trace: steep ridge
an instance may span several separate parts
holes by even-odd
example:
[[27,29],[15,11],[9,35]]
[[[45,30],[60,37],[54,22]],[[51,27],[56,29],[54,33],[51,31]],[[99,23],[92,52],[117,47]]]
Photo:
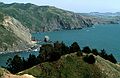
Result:
[[1,16],[0,20],[1,18],[0,27],[0,51],[14,51],[19,50],[17,51],[22,50],[24,50],[31,46],[32,45],[31,40],[31,34],[29,33],[29,29],[25,28],[21,23],[12,17],[8,16],[5,16],[5,15],[1,13],[0,16]]
[[45,62],[31,68],[21,72],[18,74],[28,74],[32,75],[37,78],[119,78],[120,76],[120,66],[116,64],[114,64],[104,59],[99,56],[95,56],[96,60],[95,64],[89,64],[83,61],[83,57],[75,55],[77,54],[75,53],[70,53],[72,54],[68,54],[61,57],[58,61],[50,62]]
[[69,11],[64,10],[51,6],[40,6],[29,3],[25,4],[21,3],[16,3],[8,4],[0,3],[0,12],[1,12],[7,15],[11,16],[20,21],[23,25],[27,27],[32,31],[44,31],[42,32],[47,31],[59,30],[68,29],[77,29],[85,27],[89,27],[95,24],[116,24],[120,23],[120,16],[107,16],[107,19],[106,16],[102,14],[102,15],[99,16],[99,14],[95,15],[90,13],[76,13]]
[[96,24],[119,24],[120,22],[120,16],[107,16],[107,17],[104,15],[103,14],[99,16],[98,12],[96,16],[96,13],[93,14],[89,13],[76,13],[69,11],[60,9],[53,6],[40,6],[29,3],[26,4],[22,3],[16,3],[8,4],[0,3],[0,12],[1,12],[7,15],[11,16],[20,21],[23,25],[27,27],[32,31],[38,32],[39,31],[49,31],[70,29],[78,29],[86,27],[89,27]]
[[0,12],[1,12],[5,14],[13,17],[18,20],[25,26],[29,28],[30,28],[31,31],[51,31],[55,30],[70,29],[75,29],[79,28],[88,27],[92,25],[91,20],[87,19],[87,18],[85,19],[80,15],[73,12],[68,11],[64,10],[51,6],[38,6],[33,4],[27,3],[28,4],[17,3],[7,4],[1,3],[0,8]]

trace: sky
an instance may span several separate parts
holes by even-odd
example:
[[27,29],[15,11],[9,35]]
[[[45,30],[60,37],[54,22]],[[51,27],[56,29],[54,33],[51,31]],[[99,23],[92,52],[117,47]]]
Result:
[[32,3],[40,6],[44,5],[55,6],[55,7],[67,10],[76,12],[81,13],[97,12],[103,12],[101,13],[108,12],[120,12],[120,0],[0,0],[0,2],[9,3],[17,2],[18,3]]

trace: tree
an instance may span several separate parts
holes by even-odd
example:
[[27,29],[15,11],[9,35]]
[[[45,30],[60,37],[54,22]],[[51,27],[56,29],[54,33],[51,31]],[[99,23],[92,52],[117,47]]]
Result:
[[27,61],[28,67],[31,67],[37,64],[37,59],[35,55],[30,54],[28,60]]
[[80,51],[81,53],[81,50],[77,42],[74,42],[70,47],[70,53],[76,52]]
[[96,49],[92,49],[92,53],[95,55],[99,55],[98,50]]
[[69,53],[69,47],[64,44],[66,43],[61,42],[60,44],[58,41],[54,43],[54,51],[60,54],[60,55],[64,55]]
[[61,48],[62,50],[61,55],[64,55],[69,53],[69,47],[64,44],[66,43],[61,42]]
[[113,63],[117,63],[116,59],[115,58],[112,54],[108,55],[104,49],[102,50],[101,51],[100,56],[105,59],[108,60]]
[[88,61],[86,61],[90,64],[94,64],[95,62],[95,57],[93,55],[89,55],[88,57]]
[[83,48],[82,52],[90,54],[88,53],[91,53],[91,49],[87,46]]
[[101,50],[100,56],[105,59],[108,60],[108,56],[104,48],[103,50]]
[[43,44],[41,48],[40,46],[40,53],[43,60],[44,61],[45,61],[49,60],[50,56],[49,58],[49,54],[54,52],[54,48],[52,44],[44,44],[44,46]]
[[112,62],[113,63],[117,63],[117,62],[115,58],[111,53],[109,56],[108,54],[108,60]]
[[7,64],[8,68],[7,66],[8,70],[9,70],[13,73],[16,73],[22,70],[23,68],[23,63],[21,57],[17,55],[15,55],[13,59],[9,59],[7,62]]
[[88,53],[83,59],[84,61],[90,64],[94,64],[96,60],[94,56],[91,54],[88,55]]

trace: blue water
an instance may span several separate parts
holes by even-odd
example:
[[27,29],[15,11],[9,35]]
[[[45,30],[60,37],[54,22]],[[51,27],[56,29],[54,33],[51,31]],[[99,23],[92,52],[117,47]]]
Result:
[[26,52],[22,51],[24,52],[18,52],[12,53],[0,54],[0,66],[6,66],[6,61],[7,63],[8,58],[12,58],[16,55],[18,55],[25,58],[26,60],[29,56],[29,54],[39,55],[38,54],[40,53],[38,52],[33,51],[31,52]]
[[[78,42],[78,44],[79,44],[81,48],[86,46],[90,46],[90,48],[97,48],[98,50],[105,49],[109,55],[111,52],[114,55],[118,62],[120,62],[120,34],[119,36],[120,30],[120,25],[116,24],[112,25],[97,25],[93,27],[89,28],[86,28],[78,30],[65,30],[59,31],[49,32],[35,33],[31,34],[34,35],[32,36],[39,40],[44,40],[44,36],[46,36],[46,35],[50,37],[50,40],[54,42],[55,41],[62,41],[66,43],[67,45],[71,45],[74,41]],[[13,53],[1,54],[0,57],[0,66],[5,66],[5,64],[8,58],[12,57],[17,54],[21,56],[22,57],[28,58],[29,54],[31,53],[37,55],[38,55],[38,52],[22,52],[18,53]],[[38,43],[41,44],[43,43]]]
[[44,37],[45,35],[49,36],[51,41],[62,41],[64,42],[68,45],[72,44],[75,41],[79,43],[80,47],[90,46],[90,48],[97,48],[98,50],[105,49],[109,55],[111,52],[115,57],[117,60],[118,61],[120,62],[120,34],[119,36],[120,30],[120,25],[116,24],[113,25],[97,25],[93,27],[89,28],[85,28],[80,30],[68,30],[58,31],[50,32],[38,33],[34,33],[33,35],[36,39],[40,40],[44,40]]

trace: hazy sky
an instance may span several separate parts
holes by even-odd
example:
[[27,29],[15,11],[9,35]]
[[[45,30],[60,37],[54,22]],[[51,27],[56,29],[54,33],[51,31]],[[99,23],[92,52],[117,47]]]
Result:
[[120,0],[13,0],[15,1],[9,0],[0,0],[1,2],[8,3],[18,2],[21,3],[31,3],[39,5],[47,5],[56,6],[56,7],[72,11],[77,12],[120,12]]

